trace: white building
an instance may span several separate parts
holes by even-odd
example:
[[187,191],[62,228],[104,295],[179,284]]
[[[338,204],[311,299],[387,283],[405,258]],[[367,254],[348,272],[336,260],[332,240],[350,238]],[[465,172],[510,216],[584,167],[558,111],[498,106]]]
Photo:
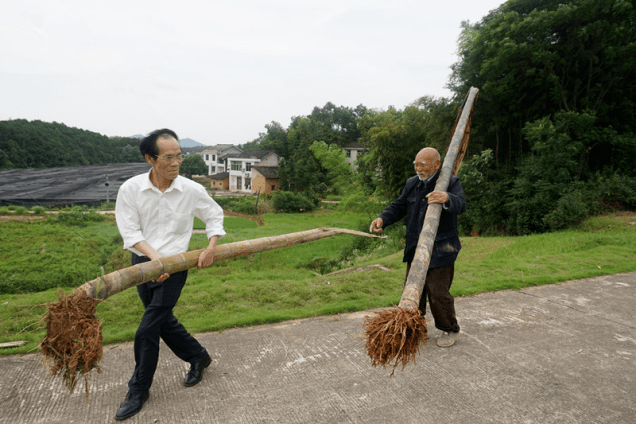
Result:
[[257,165],[265,167],[278,167],[280,157],[273,151],[260,150],[256,151],[247,151],[237,154],[231,154],[221,157],[225,163],[224,166],[229,174],[229,191],[247,192],[252,193],[252,176],[253,178],[252,166]]
[[360,157],[364,152],[368,150],[362,143],[354,142],[347,145],[343,148],[346,152],[346,159],[353,167],[358,157]]
[[208,175],[212,175],[220,173],[227,172],[226,166],[222,158],[223,157],[230,154],[239,154],[243,151],[231,144],[219,144],[202,151],[200,154],[208,167]]

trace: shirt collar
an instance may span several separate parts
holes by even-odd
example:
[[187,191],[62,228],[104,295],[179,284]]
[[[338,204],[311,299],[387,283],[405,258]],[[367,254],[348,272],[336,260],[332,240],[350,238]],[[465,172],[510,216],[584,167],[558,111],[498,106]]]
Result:
[[[140,186],[140,191],[151,190],[160,191],[156,186],[154,186],[150,179],[150,175],[152,170],[152,167],[145,176],[147,177],[142,180],[142,184]],[[172,182],[168,189],[164,192],[168,192],[173,190],[177,190],[183,193],[183,186],[181,180],[181,176],[177,176]]]

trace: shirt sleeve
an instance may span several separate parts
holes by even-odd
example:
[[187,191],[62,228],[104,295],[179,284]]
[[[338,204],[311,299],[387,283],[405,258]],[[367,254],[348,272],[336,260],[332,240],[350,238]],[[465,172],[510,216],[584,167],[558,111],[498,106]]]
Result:
[[206,224],[206,230],[207,238],[209,239],[214,236],[223,237],[226,233],[223,227],[223,223],[224,217],[223,210],[208,194],[204,188],[200,186],[197,190],[197,205],[194,212],[194,215]]
[[125,183],[120,187],[116,201],[115,210],[116,221],[118,229],[123,240],[123,249],[130,249],[137,243],[145,240],[142,232],[139,213],[134,205],[134,187]]

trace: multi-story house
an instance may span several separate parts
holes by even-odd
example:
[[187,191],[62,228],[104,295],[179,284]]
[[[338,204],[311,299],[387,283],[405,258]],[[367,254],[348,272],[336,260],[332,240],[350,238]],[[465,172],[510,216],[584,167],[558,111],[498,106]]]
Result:
[[231,154],[238,154],[242,153],[242,150],[231,144],[218,144],[202,151],[200,154],[208,167],[208,175],[214,175],[220,173],[227,172],[225,161],[221,158]]
[[[279,161],[280,157],[274,151],[260,150],[247,151],[237,154],[231,154],[222,156],[222,160],[225,162],[224,166],[228,173],[230,191],[247,192],[251,193],[255,191],[252,185],[252,180],[254,175],[253,166],[257,165],[261,168],[278,168]],[[266,171],[269,177],[273,176],[271,170]],[[270,188],[272,185],[272,181],[270,181]],[[276,175],[276,169],[273,174]]]
[[346,160],[353,166],[355,165],[356,159],[362,155],[368,148],[364,144],[357,142],[353,142],[343,147],[346,152]]

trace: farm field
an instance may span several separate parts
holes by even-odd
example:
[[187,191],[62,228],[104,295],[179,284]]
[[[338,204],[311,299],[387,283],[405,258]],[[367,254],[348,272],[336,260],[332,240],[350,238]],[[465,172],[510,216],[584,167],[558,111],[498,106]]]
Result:
[[[399,234],[391,234],[387,240],[380,240],[344,235],[224,261],[204,270],[193,269],[174,313],[191,332],[219,331],[230,328],[395,305],[400,299],[405,271]],[[130,255],[123,250],[113,218],[73,226],[53,218],[36,221],[0,221],[0,342],[27,340],[23,347],[0,350],[1,355],[35,350],[44,333],[40,319],[44,314],[46,302],[55,301],[58,286],[68,293],[85,281],[99,276],[103,265],[105,273],[129,264]],[[622,213],[588,220],[579,229],[521,237],[486,237],[462,238],[463,248],[458,259],[452,295],[463,296],[486,291],[510,289],[635,270],[635,213]],[[223,243],[325,227],[363,229],[370,224],[367,215],[332,211],[304,214],[264,214],[262,227],[247,219],[232,216],[226,219],[227,236],[222,239]],[[129,289],[106,300],[98,306],[98,316],[103,319],[104,344],[132,340],[143,309],[135,290]],[[58,284],[38,290],[24,290],[30,280],[42,283],[54,279]],[[205,234],[193,234],[190,250],[204,247],[207,243]],[[340,274],[343,270],[378,264],[384,268]]]

